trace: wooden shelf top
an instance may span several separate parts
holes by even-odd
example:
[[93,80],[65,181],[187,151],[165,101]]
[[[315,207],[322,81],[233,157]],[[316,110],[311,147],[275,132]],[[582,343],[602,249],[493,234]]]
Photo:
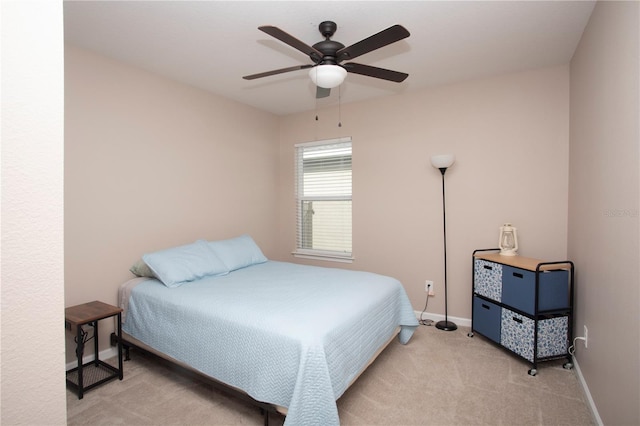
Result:
[[[518,268],[532,271],[536,271],[537,266],[541,263],[549,261],[515,255],[517,256],[507,256],[492,252],[479,252],[474,255],[475,258],[481,259]],[[542,266],[540,270],[568,269],[569,261],[562,261],[562,263],[566,263],[566,265],[559,264],[547,265]]]
[[65,311],[65,321],[74,326],[80,325],[116,315],[124,310],[123,309],[100,301],[94,301],[66,308]]

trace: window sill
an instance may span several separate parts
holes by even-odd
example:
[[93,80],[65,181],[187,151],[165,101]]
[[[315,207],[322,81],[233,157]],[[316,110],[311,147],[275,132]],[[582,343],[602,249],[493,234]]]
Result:
[[345,263],[353,263],[354,258],[351,253],[347,254],[340,254],[328,252],[314,251],[297,251],[292,252],[293,256],[298,258],[314,260],[319,260],[336,262]]

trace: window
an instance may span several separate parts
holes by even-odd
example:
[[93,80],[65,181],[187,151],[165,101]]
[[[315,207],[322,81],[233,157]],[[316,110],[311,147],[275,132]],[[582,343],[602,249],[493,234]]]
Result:
[[297,244],[294,255],[301,257],[329,259],[348,262],[352,260],[352,156],[351,137],[331,140],[306,143],[296,145],[296,210]]

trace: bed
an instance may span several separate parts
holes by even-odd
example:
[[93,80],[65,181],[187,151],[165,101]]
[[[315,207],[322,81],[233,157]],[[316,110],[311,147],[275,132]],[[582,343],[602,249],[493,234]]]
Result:
[[[156,262],[152,276],[129,280],[120,287],[119,302],[125,311],[123,317],[124,343],[129,339],[249,396],[256,401],[279,407],[286,414],[285,425],[339,425],[336,401],[396,334],[403,345],[409,341],[418,323],[403,286],[396,279],[368,272],[310,266],[266,260],[250,237],[243,236],[243,243],[253,254],[239,263],[238,245],[233,247],[231,259],[228,252],[229,244],[201,243],[211,247],[226,271],[214,275],[208,274],[171,286],[164,282]],[[142,257],[150,267],[155,259]],[[184,264],[184,256],[173,256]]]

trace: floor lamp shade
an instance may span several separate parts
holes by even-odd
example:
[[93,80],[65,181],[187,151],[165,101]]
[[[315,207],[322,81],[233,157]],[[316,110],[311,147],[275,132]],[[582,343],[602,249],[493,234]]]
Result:
[[445,171],[455,162],[455,156],[451,154],[440,154],[431,157],[431,162],[434,167],[440,170],[442,177],[443,228],[444,268],[444,281],[445,303],[445,320],[436,323],[436,328],[446,331],[452,331],[457,329],[457,325],[454,323],[448,320],[447,280],[447,254],[446,245],[447,241],[446,234],[446,213],[445,190]]
[[447,168],[454,164],[455,156],[451,154],[440,154],[438,155],[433,155],[431,158],[431,163],[434,167],[439,169],[443,168]]

